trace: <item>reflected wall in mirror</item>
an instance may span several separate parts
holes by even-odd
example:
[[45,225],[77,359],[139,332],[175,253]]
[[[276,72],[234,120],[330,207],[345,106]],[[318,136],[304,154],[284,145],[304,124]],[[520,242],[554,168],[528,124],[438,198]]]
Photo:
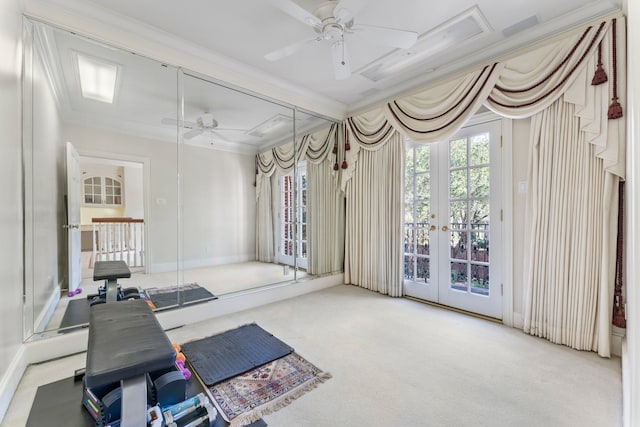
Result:
[[[331,121],[229,86],[188,71],[27,19],[25,23],[24,138],[25,230],[25,340],[70,331],[87,322],[90,305],[103,283],[93,280],[96,261],[124,260],[132,275],[118,280],[124,295],[146,297],[158,311],[262,286],[342,270],[344,206],[331,156],[325,152],[339,133]],[[271,197],[261,197],[256,191],[265,178],[258,161],[265,152],[290,152],[286,167],[273,168],[269,176]],[[269,223],[270,256],[263,258],[262,224]],[[100,92],[103,83],[111,83],[113,94]],[[315,257],[330,260],[329,265],[319,264]],[[312,177],[321,172],[326,182]],[[328,205],[326,196],[337,199]],[[315,164],[325,165],[317,173]],[[323,212],[313,206],[326,205]]]
[[[25,190],[25,338],[38,333],[76,326],[87,322],[91,295],[99,294],[101,283],[93,280],[94,264],[99,261],[124,260],[131,268],[132,278],[121,280],[122,288],[145,288],[177,284],[176,272],[178,240],[177,129],[160,124],[159,116],[176,117],[178,109],[177,86],[179,69],[36,22],[25,20],[25,26],[31,35],[29,62],[25,62],[24,100],[25,108],[24,150]],[[151,273],[162,269],[174,271],[165,276],[151,277]]]

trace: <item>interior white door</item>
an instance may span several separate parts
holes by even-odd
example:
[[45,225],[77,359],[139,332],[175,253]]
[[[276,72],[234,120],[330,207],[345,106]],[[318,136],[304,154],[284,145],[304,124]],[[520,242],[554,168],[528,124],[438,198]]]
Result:
[[501,267],[502,251],[501,192],[501,122],[498,120],[464,128],[447,141],[414,149],[406,161],[414,163],[407,168],[407,195],[405,235],[405,291],[408,295],[496,318],[502,318],[502,271]]
[[67,186],[67,222],[66,227],[68,235],[68,274],[69,282],[68,284],[69,292],[75,292],[79,289],[81,281],[81,232],[80,228],[81,184],[81,177],[80,158],[77,151],[71,143],[67,141],[66,148],[66,164]]

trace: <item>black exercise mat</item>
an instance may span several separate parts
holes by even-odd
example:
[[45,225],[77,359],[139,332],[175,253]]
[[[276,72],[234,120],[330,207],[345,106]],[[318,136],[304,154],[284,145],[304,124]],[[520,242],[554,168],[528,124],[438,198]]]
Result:
[[217,335],[183,344],[182,351],[204,384],[208,387],[290,354],[294,349],[253,323]]
[[152,302],[155,310],[160,310],[198,303],[206,302],[218,298],[206,289],[194,283],[181,286],[179,291],[178,287],[158,288],[154,288],[145,290],[146,297]]
[[60,328],[64,328],[86,324],[89,322],[90,302],[85,298],[69,300],[60,325]]

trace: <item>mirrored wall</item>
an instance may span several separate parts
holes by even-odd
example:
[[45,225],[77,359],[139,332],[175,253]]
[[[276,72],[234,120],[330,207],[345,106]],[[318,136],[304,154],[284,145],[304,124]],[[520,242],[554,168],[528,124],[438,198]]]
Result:
[[[321,218],[334,212],[316,210],[316,233],[310,231],[308,205],[325,200],[309,194],[318,189],[308,181],[316,169],[331,171],[338,157],[329,155],[307,161],[307,155],[338,143],[337,127],[330,120],[225,84],[208,77],[73,34],[42,23],[25,19],[24,126],[25,309],[24,339],[34,339],[75,330],[87,324],[91,306],[102,303],[103,281],[94,279],[96,263],[124,260],[131,276],[118,279],[122,298],[145,298],[154,310],[172,310],[196,303],[215,304],[215,300],[281,282],[295,283],[342,269],[341,230],[325,238],[320,235],[328,230]],[[288,160],[264,174],[259,167],[260,153],[287,153]],[[335,242],[330,265],[320,265],[313,257],[325,240]],[[336,195],[337,211],[344,208],[335,176],[328,172],[324,178]],[[267,256],[259,256],[267,247]]]

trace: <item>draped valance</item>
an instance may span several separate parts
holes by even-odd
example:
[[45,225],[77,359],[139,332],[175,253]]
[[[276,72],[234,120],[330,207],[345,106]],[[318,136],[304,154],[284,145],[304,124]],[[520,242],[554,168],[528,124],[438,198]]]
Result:
[[[625,19],[619,15],[614,18],[604,19],[519,52],[502,61],[495,62],[448,81],[393,101],[360,115],[346,118],[347,140],[352,149],[345,152],[346,168],[342,176],[342,189],[352,176],[359,150],[378,150],[396,131],[417,142],[437,142],[455,134],[482,105],[499,114],[511,118],[525,118],[543,110],[562,96],[564,100],[576,105],[576,115],[581,119],[581,127],[588,135],[587,140],[598,147],[596,154],[605,160],[607,171],[624,179],[624,120],[607,121],[607,113],[611,100],[624,104],[624,55]],[[591,82],[599,63],[606,73],[605,81]]]
[[307,134],[295,141],[295,150],[293,142],[281,145],[256,155],[256,163],[257,173],[270,176],[278,169],[283,172],[292,171],[295,161],[305,160],[312,163],[317,164],[322,162],[332,154],[335,154],[333,149],[337,143],[338,124],[334,123],[328,128],[311,134]]

